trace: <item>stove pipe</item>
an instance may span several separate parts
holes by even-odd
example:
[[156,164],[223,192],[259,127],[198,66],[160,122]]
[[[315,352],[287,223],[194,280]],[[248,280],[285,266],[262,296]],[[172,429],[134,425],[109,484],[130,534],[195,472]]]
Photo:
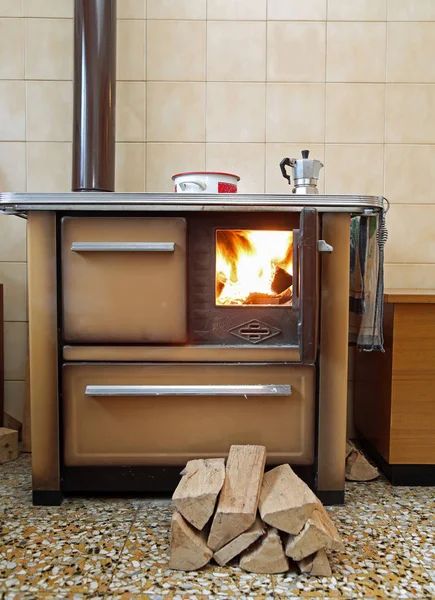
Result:
[[73,146],[72,191],[114,191],[115,173],[115,110],[116,88],[116,0],[75,0],[74,19],[74,85]]

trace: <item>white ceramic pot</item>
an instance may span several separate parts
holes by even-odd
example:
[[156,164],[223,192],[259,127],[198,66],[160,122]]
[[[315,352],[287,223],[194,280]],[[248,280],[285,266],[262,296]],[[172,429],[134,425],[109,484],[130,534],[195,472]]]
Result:
[[237,193],[237,184],[241,177],[233,174],[213,172],[187,172],[177,174],[172,177],[175,184],[175,192],[180,193],[201,193],[208,194],[213,193],[222,194]]

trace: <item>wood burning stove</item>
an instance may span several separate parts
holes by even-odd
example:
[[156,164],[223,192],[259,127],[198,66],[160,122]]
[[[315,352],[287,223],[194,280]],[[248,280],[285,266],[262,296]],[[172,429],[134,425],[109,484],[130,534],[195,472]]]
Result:
[[[27,215],[33,489],[35,503],[55,503],[69,493],[171,491],[178,481],[180,468],[189,458],[225,456],[231,444],[265,444],[270,465],[287,462],[294,466],[325,502],[343,502],[346,426],[350,215],[382,209],[382,198],[265,196],[207,197],[148,194],[71,193],[67,194],[0,194],[0,207],[14,214]],[[254,277],[253,288],[246,284],[247,269]],[[269,248],[271,234],[278,241]],[[223,283],[229,286],[222,299]],[[222,263],[223,243],[227,258]]]

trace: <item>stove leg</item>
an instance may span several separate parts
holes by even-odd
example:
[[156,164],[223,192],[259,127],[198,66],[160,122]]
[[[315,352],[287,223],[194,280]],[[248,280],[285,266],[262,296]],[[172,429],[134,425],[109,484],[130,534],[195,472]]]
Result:
[[349,295],[349,276],[350,246],[349,241],[350,219],[346,214],[329,214],[323,216],[322,237],[335,248],[332,254],[322,255],[321,289],[320,341],[318,411],[317,494],[322,499],[322,494],[331,499],[330,503],[343,502],[345,483],[345,462],[347,407]]
[[34,506],[60,506],[63,500],[63,496],[62,492],[58,491],[38,490],[34,490],[32,499]]

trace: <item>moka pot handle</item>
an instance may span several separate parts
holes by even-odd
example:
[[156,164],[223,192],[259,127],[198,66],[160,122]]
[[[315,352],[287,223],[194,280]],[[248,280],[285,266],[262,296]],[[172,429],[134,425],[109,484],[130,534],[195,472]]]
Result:
[[286,166],[291,167],[292,165],[290,158],[289,159],[288,157],[281,160],[280,165],[281,172],[283,177],[288,180],[289,185],[291,185],[291,180],[290,176],[287,172],[286,170]]

